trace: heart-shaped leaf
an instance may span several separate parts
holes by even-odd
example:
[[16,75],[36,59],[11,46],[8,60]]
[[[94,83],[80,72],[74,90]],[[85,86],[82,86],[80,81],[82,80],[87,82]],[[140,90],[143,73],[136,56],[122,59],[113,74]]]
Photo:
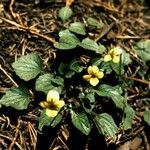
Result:
[[62,21],[66,21],[67,20],[71,17],[73,13],[71,8],[69,7],[62,7],[59,11],[59,17],[60,17]]
[[97,53],[101,54],[102,53],[101,48],[102,47],[98,45],[95,41],[88,38],[84,38],[86,39],[83,39],[81,43],[78,45],[80,46],[87,50],[95,51]]
[[87,20],[88,25],[91,27],[95,27],[99,29],[103,27],[104,25],[105,24],[101,21],[96,20],[95,18],[89,17]]
[[56,42],[54,43],[54,47],[59,48],[57,49],[67,50],[75,48],[79,43],[80,42],[78,38],[73,34],[71,33],[67,30],[63,31],[62,30],[59,34],[60,37],[59,42]]
[[70,64],[70,68],[71,70],[76,72],[79,73],[83,70],[83,68],[79,62],[80,61],[77,61],[73,60]]
[[84,24],[80,22],[74,22],[76,23],[72,23],[69,28],[69,30],[78,34],[85,35],[86,34]]
[[132,107],[128,105],[124,108],[124,115],[122,119],[122,125],[125,131],[126,130],[131,129],[132,125],[132,123],[135,113]]
[[99,86],[98,89],[99,90],[95,90],[96,92],[99,96],[108,97],[112,99],[116,106],[117,107],[121,109],[124,109],[125,103],[124,105],[125,101],[125,100],[123,96],[121,96],[121,92],[119,88],[115,86],[115,87],[110,86],[110,85],[103,84]]
[[142,60],[146,62],[149,61],[150,61],[150,40],[148,39],[146,40],[142,40],[135,44],[137,45],[134,46],[134,50],[135,49],[137,54],[141,57]]
[[114,142],[116,139],[116,134],[118,130],[118,128],[115,123],[113,119],[110,115],[106,113],[104,113],[96,115],[96,117],[94,119],[95,124],[97,128],[101,135],[102,133],[104,136],[113,138]]
[[39,131],[43,131],[42,130],[44,126],[49,126],[54,127],[60,123],[62,119],[62,114],[60,113],[55,117],[48,117],[45,112],[45,110],[43,110],[40,115],[39,119],[39,123],[38,127]]
[[20,87],[16,88],[12,88],[7,91],[5,95],[1,98],[0,103],[1,104],[3,105],[12,107],[16,109],[21,110],[25,109],[29,106],[28,105],[31,101],[32,96],[27,89]]
[[38,57],[40,56],[34,53],[30,53],[32,54],[28,54],[24,56],[21,56],[17,61],[12,64],[12,66],[14,69],[14,70],[18,76],[22,79],[26,81],[33,79],[42,71],[42,61],[40,57]]
[[90,133],[91,129],[90,123],[86,114],[85,113],[81,113],[77,114],[76,113],[72,111],[71,116],[72,121],[73,125],[83,133],[86,135],[88,135]]
[[39,77],[36,81],[36,87],[35,87],[37,91],[41,91],[46,93],[47,94],[49,90],[56,88],[59,88],[60,91],[60,87],[63,87],[64,86],[64,82],[63,78],[62,78],[58,76],[55,77],[53,74],[48,73],[40,76]]

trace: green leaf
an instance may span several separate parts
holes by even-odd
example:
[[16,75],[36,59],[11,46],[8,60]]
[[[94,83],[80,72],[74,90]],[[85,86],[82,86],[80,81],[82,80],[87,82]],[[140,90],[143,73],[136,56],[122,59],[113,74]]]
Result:
[[145,111],[144,114],[144,120],[150,127],[150,111]]
[[70,65],[70,68],[71,70],[76,72],[79,73],[83,70],[83,68],[80,64],[79,61],[75,61],[73,60]]
[[62,78],[58,76],[55,77],[53,74],[48,73],[40,76],[39,77],[36,81],[35,86],[35,88],[38,92],[39,91],[45,92],[47,94],[49,90],[56,88],[60,86],[64,87],[62,86],[64,86],[64,82],[63,78]]
[[58,68],[58,70],[59,74],[64,75],[66,68],[66,64],[65,64],[62,62],[61,62]]
[[132,62],[130,58],[130,55],[123,50],[122,49],[121,60],[121,64],[124,66],[130,64]]
[[109,74],[113,71],[111,66],[110,63],[111,62],[104,62],[102,65],[101,69],[105,71],[105,74]]
[[51,81],[57,85],[64,86],[64,79],[62,77],[58,76],[53,76],[55,77],[51,78]]
[[121,109],[124,109],[125,104],[125,100],[123,96],[121,96],[121,92],[123,91],[120,91],[120,90],[117,86],[113,87],[109,85],[103,84],[99,86],[97,91],[96,89],[95,91],[99,96],[108,97],[112,99],[116,106],[117,107]]
[[134,48],[136,51],[136,52],[141,58],[144,62],[150,61],[150,40],[148,39],[144,40],[142,40],[137,43],[136,44],[134,47]]
[[66,78],[70,78],[75,75],[75,72],[71,70],[70,70],[66,72],[65,75]]
[[41,91],[46,93],[47,94],[49,90],[53,89],[55,86],[52,84],[51,79],[51,78],[55,77],[51,74],[46,74],[39,76],[40,77],[36,80],[35,87],[36,91]]
[[59,32],[59,37],[66,37],[64,36],[76,37],[76,36],[67,29],[65,30],[63,30]]
[[41,73],[42,69],[42,61],[40,57],[38,57],[40,56],[34,53],[30,53],[32,54],[28,54],[24,56],[21,56],[17,61],[12,64],[12,66],[14,69],[14,70],[18,76],[22,79],[26,81],[33,79],[40,73]]
[[55,127],[61,122],[62,118],[62,114],[60,113],[55,117],[48,117],[45,112],[45,110],[41,111],[41,113],[39,119],[39,123],[38,127],[39,131],[42,131],[43,127],[46,126],[50,126],[54,128]]
[[63,30],[65,31],[61,31],[59,34],[60,37],[59,42],[55,42],[54,45],[54,47],[59,48],[57,49],[67,50],[75,48],[79,43],[80,42],[78,38],[73,34],[68,31],[70,30]]
[[122,49],[122,54],[120,56],[120,62],[119,63],[115,63],[112,61],[111,60],[110,65],[115,72],[119,75],[123,75],[125,71],[124,68],[125,66],[131,63],[130,55],[123,50]]
[[60,36],[59,42],[69,44],[73,46],[73,45],[78,46],[76,45],[80,42],[78,38],[73,34],[68,31],[69,32],[63,32],[65,33],[62,32],[59,34]]
[[73,13],[71,8],[69,7],[62,7],[59,11],[59,17],[60,17],[62,21],[66,21],[67,20],[71,17]]
[[76,45],[68,43],[55,42],[54,45],[55,48],[63,50],[67,50],[72,49],[76,47]]
[[98,51],[101,55],[106,49],[106,47],[104,45],[100,44],[99,45],[99,51]]
[[91,17],[90,16],[87,20],[88,25],[92,27],[95,27],[99,29],[103,27],[104,25],[105,24],[101,21],[99,21]]
[[99,58],[95,58],[91,59],[91,64],[94,66],[100,66],[103,62],[103,60]]
[[123,129],[126,130],[131,129],[132,125],[132,123],[135,113],[132,107],[128,105],[127,105],[124,110],[124,115],[122,119],[122,121]]
[[78,34],[85,35],[86,34],[84,24],[80,22],[74,22],[76,23],[71,23],[70,28],[69,26],[69,30]]
[[101,135],[102,133],[104,136],[114,138],[112,139],[116,140],[116,134],[118,130],[118,128],[115,123],[113,119],[110,115],[106,113],[104,113],[96,115],[95,119],[94,117],[94,122],[97,128]]
[[91,64],[96,66],[100,66],[98,67],[102,69],[101,70],[105,72],[105,74],[110,74],[112,71],[112,69],[110,65],[110,62],[104,62],[103,59],[97,58],[93,58],[95,59],[91,59]]
[[80,44],[80,46],[84,48],[84,49],[91,50],[97,52],[99,51],[99,47],[97,43],[95,41],[88,38],[85,38],[85,40],[84,38]]
[[45,110],[43,110],[40,115],[39,118],[39,123],[38,128],[41,132],[43,128],[45,126],[50,126],[51,123],[54,118],[51,118],[46,115]]
[[89,103],[94,103],[95,101],[95,93],[93,92],[91,93],[87,93],[85,98],[89,100],[91,102]]
[[[146,79],[145,78],[146,73],[147,73],[143,67],[140,67],[137,73],[142,79]],[[146,77],[149,79],[150,77]]]
[[119,63],[115,63],[111,61],[110,64],[110,65],[112,69],[113,70],[119,75],[123,75],[125,71],[124,69],[124,65],[120,62]]
[[9,89],[1,99],[0,102],[0,104],[4,105],[8,107],[9,106],[19,110],[22,110],[27,108],[29,103],[31,102],[32,95],[30,94],[28,90],[22,87],[16,87],[18,88],[13,88]]
[[63,116],[61,113],[58,113],[58,114],[51,123],[51,127],[53,127],[53,128],[57,126],[62,120]]
[[86,114],[85,113],[81,113],[77,114],[76,113],[72,111],[71,116],[72,122],[75,127],[79,130],[86,135],[88,135],[90,133],[91,129],[90,123]]

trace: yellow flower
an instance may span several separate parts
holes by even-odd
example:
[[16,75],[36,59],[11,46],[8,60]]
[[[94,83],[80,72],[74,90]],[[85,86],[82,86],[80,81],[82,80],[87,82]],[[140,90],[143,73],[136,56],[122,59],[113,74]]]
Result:
[[65,104],[63,100],[60,100],[59,95],[60,94],[56,91],[52,90],[50,90],[47,95],[47,101],[44,101],[40,102],[40,105],[41,107],[46,109],[46,115],[50,117],[54,117],[57,116],[57,115],[59,111]]
[[119,55],[122,53],[122,49],[120,47],[116,47],[112,49],[107,53],[109,54],[105,55],[104,60],[106,62],[111,60],[115,63],[119,63],[120,57]]
[[89,82],[92,86],[96,86],[99,82],[99,79],[103,78],[104,74],[102,71],[101,72],[97,66],[89,66],[87,72],[88,70],[88,74],[83,76],[83,79],[87,81],[89,81]]

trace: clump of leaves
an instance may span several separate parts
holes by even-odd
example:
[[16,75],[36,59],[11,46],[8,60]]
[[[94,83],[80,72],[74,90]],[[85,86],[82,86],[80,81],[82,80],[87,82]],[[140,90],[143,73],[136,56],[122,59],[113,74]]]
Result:
[[[63,59],[58,61],[58,66],[54,64],[55,70],[51,72],[44,70],[42,58],[36,53],[31,53],[20,57],[17,61],[12,64],[13,69],[18,77],[25,81],[35,80],[35,89],[32,91],[24,87],[11,87],[0,100],[0,104],[18,109],[18,110],[27,109],[31,101],[36,101],[34,94],[35,91],[39,91],[45,93],[47,96],[47,100],[40,102],[41,107],[40,109],[41,113],[39,117],[39,130],[42,130],[43,126],[49,126],[54,127],[61,122],[66,115],[71,116],[71,120],[74,126],[84,134],[88,135],[92,129],[93,125],[95,125],[100,134],[110,138],[114,141],[116,140],[118,132],[120,128],[127,130],[132,127],[132,123],[135,113],[131,106],[127,102],[124,93],[125,84],[120,84],[120,81],[126,83],[122,77],[125,72],[125,67],[129,65],[132,62],[128,54],[121,48],[117,46],[107,48],[103,45],[87,37],[87,33],[86,28],[82,22],[74,22],[66,29],[59,32],[59,41],[53,44],[62,55],[69,54],[70,57],[67,61]],[[123,120],[117,124],[113,118],[113,114],[109,114],[108,112],[104,112],[104,107],[102,104],[107,102],[112,103],[112,109],[115,108],[123,112],[117,116]],[[69,8],[62,8],[60,11],[59,16],[63,21],[69,18],[72,12]],[[83,62],[80,57],[84,55],[89,55],[90,57],[89,61]],[[144,115],[144,119],[149,125],[149,111],[146,111]],[[110,77],[109,81],[118,78],[117,82],[113,85],[107,81]],[[90,17],[88,21],[91,27],[92,22],[97,22]],[[97,108],[97,105],[102,105],[100,109]],[[62,101],[58,99],[63,99],[63,104],[60,108]],[[142,46],[139,43],[137,47]],[[149,50],[145,47],[146,52]],[[143,55],[140,56],[145,59]],[[145,61],[149,60],[147,57]]]
[[[63,71],[62,64],[64,62],[60,62],[58,69],[58,73],[43,72],[43,67],[42,61],[38,54],[32,53],[21,57],[15,62],[12,65],[16,74],[22,79],[26,81],[36,79],[35,86],[35,90],[43,92],[46,94],[51,90],[57,91],[66,99],[64,107],[60,111],[56,117],[50,117],[46,115],[45,110],[42,110],[39,119],[39,128],[41,131],[44,125],[55,127],[59,123],[60,123],[62,119],[64,114],[69,111],[71,115],[71,119],[74,126],[82,132],[87,135],[90,133],[91,129],[92,123],[95,123],[97,128],[99,132],[107,136],[109,136],[115,139],[118,128],[113,119],[110,115],[106,113],[96,114],[94,110],[97,101],[95,97],[103,97],[112,100],[117,107],[123,110],[127,107],[129,107],[126,103],[125,105],[126,100],[121,94],[119,87],[113,87],[110,85],[105,84],[101,84],[95,87],[89,84],[85,87],[82,76],[84,75],[84,66],[74,58],[69,64],[65,64],[65,71]],[[34,98],[34,94],[25,87],[13,87],[7,91],[5,95],[0,99],[0,104],[7,106],[12,107],[19,110],[22,109],[26,109],[30,103]],[[80,89],[79,93],[74,102],[74,101],[70,103],[67,99],[68,92],[72,86],[73,80],[65,90],[65,83],[67,79],[74,80],[74,76],[77,74],[81,74],[81,77],[78,82],[78,85],[71,90]],[[125,127],[127,123],[131,124],[131,120],[125,117],[123,122]],[[103,65],[101,68],[105,73],[107,68]],[[87,103],[89,103],[91,109],[89,109],[84,106]],[[131,114],[129,110],[125,111],[126,115]],[[94,102],[90,103],[86,100],[88,96],[90,101]],[[102,61],[101,59],[98,66],[101,66]],[[127,125],[125,128],[131,127],[131,125]],[[94,119],[90,120],[89,115]],[[91,93],[89,98],[89,92]],[[80,95],[83,94],[83,96]],[[93,65],[95,64],[90,64]]]

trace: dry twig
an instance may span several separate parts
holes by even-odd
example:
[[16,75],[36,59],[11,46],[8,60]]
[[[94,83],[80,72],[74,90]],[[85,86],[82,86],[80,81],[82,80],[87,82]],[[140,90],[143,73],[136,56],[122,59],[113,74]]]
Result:
[[6,22],[12,25],[17,27],[17,30],[19,30],[32,34],[44,39],[48,41],[48,42],[55,43],[56,42],[55,39],[52,38],[44,35],[37,32],[37,29],[34,29],[30,27],[26,27],[15,22],[11,20],[1,17],[0,18],[1,19]]

